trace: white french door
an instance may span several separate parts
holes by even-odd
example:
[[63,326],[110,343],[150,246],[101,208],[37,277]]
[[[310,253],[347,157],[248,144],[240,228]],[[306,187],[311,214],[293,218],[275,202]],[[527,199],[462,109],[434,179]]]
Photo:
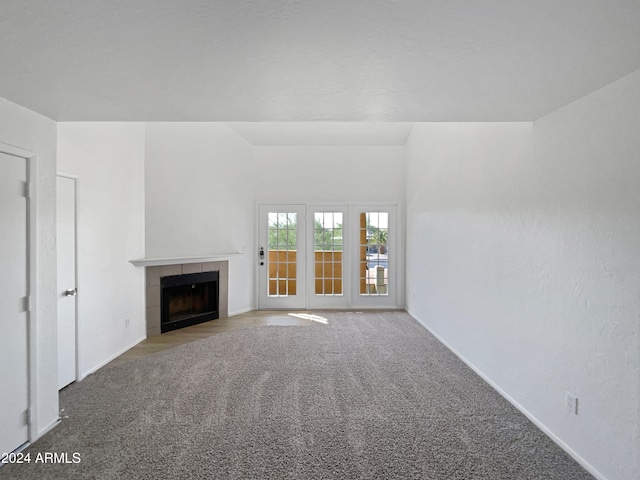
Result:
[[259,270],[258,293],[259,305],[261,309],[306,309],[306,289],[305,274],[306,260],[305,235],[306,207],[302,205],[260,205],[259,210],[259,219],[258,266]]
[[307,295],[308,299],[307,306],[311,308],[347,308],[349,304],[350,293],[348,289],[349,281],[349,238],[347,221],[348,217],[348,207],[344,206],[309,206],[307,218],[308,237],[307,246],[307,282],[309,286]]
[[374,205],[259,205],[258,282],[258,304],[260,309],[349,308],[394,308],[398,306],[399,278],[397,215],[396,206]]
[[354,239],[352,251],[357,251],[357,257],[353,259],[353,280],[351,284],[352,298],[351,306],[358,308],[394,308],[399,306],[398,300],[400,291],[399,274],[401,264],[398,260],[399,254],[398,248],[399,240],[397,207],[393,205],[363,205],[351,207],[351,216],[353,225]]

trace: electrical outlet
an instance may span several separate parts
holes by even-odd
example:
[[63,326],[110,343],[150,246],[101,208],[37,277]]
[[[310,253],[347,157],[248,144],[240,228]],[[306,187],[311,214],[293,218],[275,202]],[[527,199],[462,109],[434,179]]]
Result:
[[130,325],[130,320],[129,318],[125,318],[125,328],[128,328]]
[[566,394],[566,407],[568,412],[572,414],[577,415],[578,413],[578,398],[573,394],[567,391]]

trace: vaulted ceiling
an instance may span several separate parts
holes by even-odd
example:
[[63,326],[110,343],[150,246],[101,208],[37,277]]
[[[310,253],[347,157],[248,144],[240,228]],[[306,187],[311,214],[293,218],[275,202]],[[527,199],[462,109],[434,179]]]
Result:
[[510,0],[116,0],[4,0],[0,2],[0,96],[60,121],[128,120],[142,121],[349,122],[479,121],[527,121],[535,119],[598,88],[640,68],[640,2],[636,0],[539,0],[526,2]]

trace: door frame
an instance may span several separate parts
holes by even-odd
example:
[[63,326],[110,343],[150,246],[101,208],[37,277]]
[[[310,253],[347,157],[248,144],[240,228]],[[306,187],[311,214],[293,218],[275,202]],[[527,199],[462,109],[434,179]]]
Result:
[[[349,309],[351,304],[351,291],[348,287],[351,283],[352,262],[350,260],[352,246],[351,242],[352,230],[350,226],[352,222],[350,208],[348,204],[306,204],[307,218],[307,241],[306,245],[307,259],[307,294],[306,303],[307,309]],[[315,295],[315,247],[314,243],[315,235],[314,213],[323,212],[339,212],[343,214],[342,269],[342,295],[325,297]]]
[[[298,310],[307,308],[307,296],[306,273],[307,264],[306,253],[306,233],[307,209],[305,204],[280,204],[260,203],[257,209],[257,255],[256,270],[257,274],[256,289],[257,308],[267,310]],[[282,298],[279,302],[275,296],[271,305],[267,305],[269,297],[266,293],[268,286],[268,271],[269,267],[268,254],[268,227],[263,221],[263,216],[273,210],[282,212],[289,211],[295,211],[297,215],[296,224],[297,239],[296,262],[296,295]],[[261,255],[261,250],[264,246],[267,255],[265,259]],[[291,305],[297,300],[301,301],[300,306]],[[305,255],[299,255],[301,250]]]
[[[74,184],[74,200],[73,204],[74,210],[74,277],[75,288],[78,289],[78,200],[79,178],[77,175],[65,172],[58,171],[55,176],[72,180]],[[74,367],[75,373],[75,382],[82,380],[79,366],[80,350],[79,334],[78,315],[78,297],[76,294],[75,299],[75,316],[74,320],[75,338],[74,346],[75,350],[75,363]],[[57,205],[56,207],[56,214],[57,212]]]
[[0,142],[0,152],[26,160],[27,184],[27,255],[28,268],[27,275],[28,306],[27,317],[27,359],[28,409],[28,432],[29,442],[35,441],[38,437],[39,428],[37,402],[38,383],[37,370],[38,357],[37,353],[38,335],[38,291],[37,287],[38,229],[37,199],[38,195],[37,177],[38,155],[30,151]]
[[[351,226],[350,230],[352,239],[350,248],[355,252],[359,248],[360,212],[388,212],[389,216],[388,235],[388,252],[389,288],[388,295],[382,296],[369,296],[360,294],[360,281],[353,281],[351,285],[351,308],[364,309],[390,309],[401,308],[404,295],[402,279],[404,275],[404,262],[398,255],[405,249],[399,248],[403,238],[401,229],[403,224],[401,220],[401,210],[399,204],[377,204],[364,203],[350,205]],[[356,254],[351,260],[351,269],[355,278],[355,272],[359,272],[360,260]]]
[[[261,269],[259,265],[260,231],[261,211],[264,206],[281,208],[296,207],[303,207],[305,212],[305,225],[304,230],[307,238],[304,245],[307,258],[305,262],[305,306],[301,309],[315,309],[319,308],[336,309],[396,309],[403,308],[405,295],[404,286],[405,265],[404,240],[404,228],[405,224],[401,202],[377,203],[323,203],[319,202],[309,203],[273,203],[261,202],[256,204],[256,238],[255,303],[258,309],[289,309],[285,307],[266,308],[260,304],[260,293]],[[310,254],[313,250],[313,225],[309,223],[310,214],[316,209],[330,209],[345,209],[344,221],[348,225],[342,232],[346,237],[343,241],[343,248],[349,253],[343,263],[344,304],[334,305],[316,305],[311,299],[313,292],[311,287],[313,258]],[[354,277],[359,270],[359,256],[350,252],[357,252],[360,225],[358,219],[361,210],[368,211],[387,211],[390,215],[389,236],[390,270],[390,280],[396,284],[388,296],[361,298],[359,291],[359,281]]]

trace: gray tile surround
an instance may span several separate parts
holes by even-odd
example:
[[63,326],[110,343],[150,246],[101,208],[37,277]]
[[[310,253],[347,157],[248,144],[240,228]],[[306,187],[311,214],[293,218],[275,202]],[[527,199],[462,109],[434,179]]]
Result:
[[146,286],[146,314],[147,336],[157,335],[161,333],[160,322],[160,278],[165,276],[214,271],[219,271],[219,318],[224,318],[228,317],[228,261],[223,261],[196,263],[180,264],[156,266],[149,266],[145,268]]

